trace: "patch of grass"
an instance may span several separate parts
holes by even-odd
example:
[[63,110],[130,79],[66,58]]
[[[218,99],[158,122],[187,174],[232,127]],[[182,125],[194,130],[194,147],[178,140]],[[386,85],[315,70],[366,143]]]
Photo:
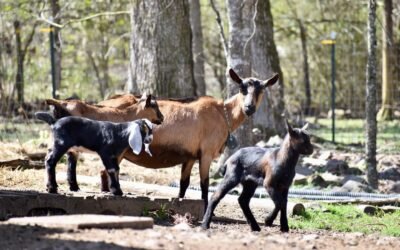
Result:
[[321,208],[323,209],[306,211],[303,215],[289,219],[289,224],[290,228],[301,229],[308,229],[312,230],[319,229],[346,232],[361,232],[366,234],[377,233],[384,235],[400,237],[400,210],[393,213],[380,213],[373,216],[367,215],[357,210],[355,206],[351,205],[325,205]]
[[[363,151],[363,145],[365,145],[365,120],[361,119],[336,119],[335,124],[335,141],[340,144],[353,145],[360,147]],[[400,148],[400,120],[395,120],[391,121],[378,122],[377,146],[379,151],[384,152],[398,152]],[[320,125],[320,128],[312,130],[313,134],[327,141],[331,141],[332,137],[331,126],[331,119],[327,119],[318,119],[317,125]],[[313,122],[311,118],[309,122]]]
[[25,122],[21,122],[17,123],[10,120],[0,122],[0,141],[5,142],[11,142],[20,141],[20,143],[24,143],[28,141],[42,139],[48,137],[50,132],[50,128],[47,124],[43,123],[37,123],[32,120],[25,120]]
[[153,210],[147,209],[149,208],[144,208],[142,212],[142,216],[148,216],[153,218],[154,220],[159,221],[165,221],[170,220],[173,213],[167,208],[167,204],[161,204],[159,209]]

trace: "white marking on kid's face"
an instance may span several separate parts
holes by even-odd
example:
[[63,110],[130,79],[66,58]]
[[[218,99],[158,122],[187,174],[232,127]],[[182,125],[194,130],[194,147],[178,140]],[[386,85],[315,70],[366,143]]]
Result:
[[149,148],[150,144],[145,143],[144,145],[145,147],[145,152],[151,156],[152,158],[152,154]]
[[153,125],[150,120],[147,119],[143,119],[147,125],[150,129],[153,129]]

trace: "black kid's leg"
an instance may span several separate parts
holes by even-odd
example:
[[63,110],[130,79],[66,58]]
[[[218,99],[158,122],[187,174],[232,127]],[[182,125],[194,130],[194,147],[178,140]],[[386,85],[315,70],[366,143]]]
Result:
[[274,207],[273,211],[268,214],[265,220],[265,226],[271,227],[273,223],[274,219],[275,220],[280,209],[279,199],[277,196],[277,192],[275,191],[271,188],[267,189],[268,192],[270,197],[274,203],[275,207]]
[[280,230],[283,232],[287,232],[289,231],[287,215],[287,202],[288,190],[287,190],[283,192],[281,198],[280,215]]
[[249,206],[250,201],[257,187],[257,183],[251,182],[244,182],[243,185],[243,191],[238,200],[242,210],[246,218],[248,223],[250,224],[252,232],[253,231],[259,231],[261,230],[256,220],[253,215]]
[[56,177],[55,168],[57,163],[63,155],[68,150],[60,147],[53,147],[52,151],[47,154],[45,164],[48,179],[47,182],[47,191],[50,193],[57,193],[57,188],[58,186],[56,182]]
[[204,215],[203,220],[201,227],[204,229],[208,229],[210,226],[212,216],[215,209],[218,204],[223,197],[233,188],[237,185],[239,184],[239,180],[240,179],[235,176],[228,177],[226,174],[224,179],[218,187],[216,192],[211,197]]
[[68,152],[67,155],[67,161],[68,165],[67,174],[67,178],[69,185],[70,191],[78,191],[79,189],[76,176],[76,170],[77,160],[78,154],[73,152]]

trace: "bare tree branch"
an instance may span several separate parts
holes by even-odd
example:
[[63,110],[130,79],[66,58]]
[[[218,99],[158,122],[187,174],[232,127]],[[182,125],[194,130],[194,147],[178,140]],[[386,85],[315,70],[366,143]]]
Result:
[[73,23],[81,22],[85,21],[101,16],[117,15],[124,14],[130,14],[130,11],[117,11],[115,12],[106,12],[98,13],[85,17],[77,19],[73,19],[69,20],[63,24],[59,24],[52,21],[45,17],[44,16],[42,12],[39,16],[37,16],[38,20],[43,21],[55,27],[57,27],[61,29]]
[[214,1],[212,0],[210,0],[210,3],[212,8],[216,15],[216,19],[218,26],[220,30],[220,34],[224,50],[224,55],[225,53],[226,60],[228,60],[228,54],[229,56],[228,49],[228,45],[227,41],[225,37],[224,30],[221,20],[220,14],[218,10],[215,5]]

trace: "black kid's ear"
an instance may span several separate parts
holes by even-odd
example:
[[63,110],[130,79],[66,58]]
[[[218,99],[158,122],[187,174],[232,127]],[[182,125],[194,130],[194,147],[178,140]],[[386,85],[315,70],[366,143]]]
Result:
[[291,137],[295,135],[295,133],[292,128],[287,119],[286,120],[286,127],[288,132]]
[[308,129],[309,125],[309,123],[306,123],[301,129],[302,131],[303,129],[303,131]]
[[229,70],[229,74],[233,81],[234,81],[239,84],[242,84],[243,81],[242,80],[236,73],[232,68],[230,69]]
[[275,75],[268,79],[264,81],[263,82],[263,86],[264,88],[274,85],[279,79],[279,74],[276,73]]

